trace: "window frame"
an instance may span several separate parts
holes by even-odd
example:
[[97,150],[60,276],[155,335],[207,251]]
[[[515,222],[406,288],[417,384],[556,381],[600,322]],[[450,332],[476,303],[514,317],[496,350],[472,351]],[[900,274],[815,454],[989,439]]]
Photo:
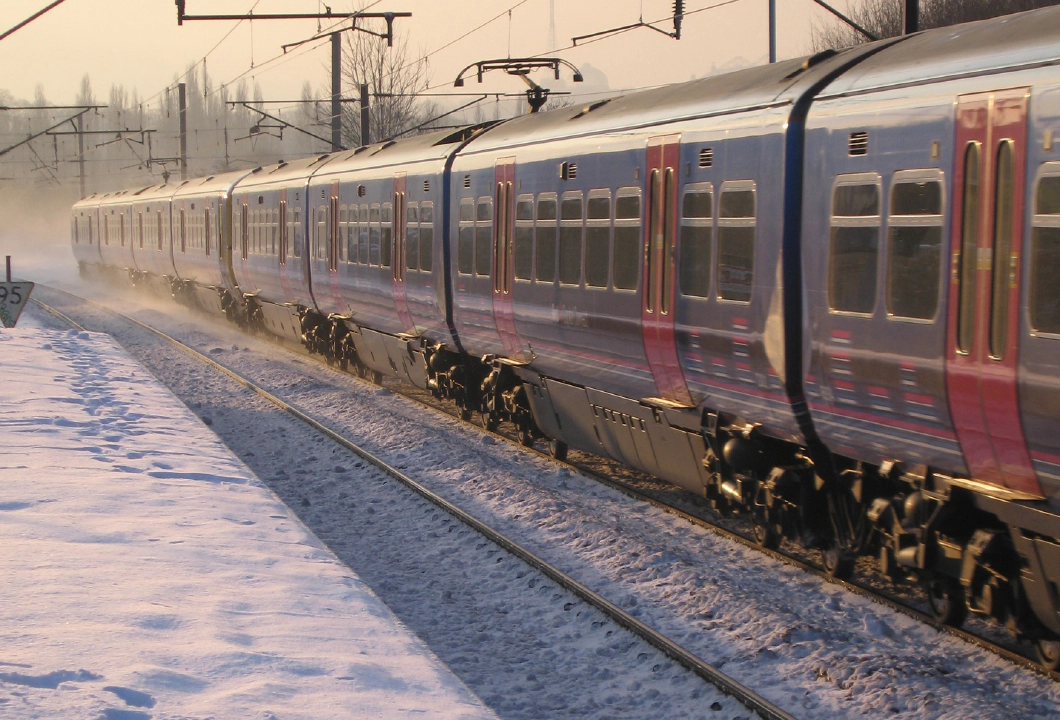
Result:
[[[644,254],[643,250],[644,236],[644,191],[638,186],[624,186],[618,188],[614,193],[612,208],[611,258],[610,277],[610,287],[613,292],[636,294],[640,290],[643,271],[642,261]],[[618,227],[634,227],[638,229],[634,253],[636,265],[635,284],[633,288],[619,288],[614,285],[615,239]],[[638,214],[636,218],[618,218],[617,209],[619,200],[626,197],[636,197],[638,202]]]
[[[886,217],[883,223],[886,241],[885,248],[884,308],[886,316],[890,321],[929,325],[937,322],[944,303],[943,293],[948,291],[947,279],[950,259],[946,226],[948,198],[945,172],[938,168],[921,168],[895,171],[891,176],[885,201],[886,205]],[[939,261],[940,265],[935,312],[931,318],[919,318],[896,315],[890,309],[891,281],[891,227],[940,227]],[[893,210],[893,200],[895,187],[900,184],[919,180],[936,181],[940,186],[940,211],[938,215],[894,215]],[[893,223],[894,217],[903,218],[898,224]]]
[[[682,187],[678,203],[679,210],[677,243],[678,247],[677,259],[678,265],[676,274],[677,284],[677,292],[684,298],[689,298],[701,301],[710,301],[715,282],[715,262],[717,246],[717,209],[718,195],[715,191],[714,183],[710,181],[688,182]],[[684,266],[684,252],[683,231],[684,227],[706,227],[710,229],[710,247],[708,261],[706,291],[704,295],[689,294],[684,291],[682,270]],[[684,213],[684,199],[689,194],[710,194],[711,216],[706,218],[700,217],[685,218]],[[756,196],[756,216],[757,214],[757,194]]]
[[[584,192],[580,190],[571,190],[561,193],[557,203],[557,217],[558,223],[556,252],[557,264],[556,281],[560,286],[584,288],[584,269],[585,235],[587,205]],[[580,230],[579,239],[579,267],[578,280],[572,283],[562,281],[562,236],[564,227],[571,228],[576,227]],[[563,219],[563,202],[578,199],[581,206],[580,219]]]
[[[1023,265],[1034,262],[1034,229],[1039,228],[1054,228],[1060,231],[1060,214],[1038,214],[1038,198],[1041,181],[1048,177],[1060,177],[1060,162],[1041,162],[1033,182],[1031,192],[1026,195],[1030,202],[1030,223],[1029,232],[1025,232],[1027,239],[1025,246],[1021,238],[1017,240],[1020,244],[1020,272]],[[1025,317],[1030,336],[1053,340],[1060,340],[1060,331],[1056,332],[1043,331],[1036,328],[1033,310],[1036,289],[1035,274],[1032,269],[1021,283],[1021,290],[1024,282],[1027,286]]]
[[[586,289],[598,292],[610,290],[612,281],[611,274],[612,267],[614,206],[611,188],[593,188],[586,194],[583,209],[584,227],[583,231],[582,268],[582,278]],[[606,277],[604,285],[590,285],[588,281],[588,269],[587,264],[588,256],[589,230],[591,228],[607,228],[607,248]],[[589,207],[592,200],[604,198],[608,201],[608,214],[606,218],[589,218]]]
[[[829,208],[828,219],[828,240],[826,247],[825,301],[830,315],[865,318],[873,317],[879,308],[880,290],[880,260],[886,204],[890,199],[883,196],[882,176],[875,172],[843,173],[837,175],[833,181],[828,197]],[[832,230],[837,227],[876,227],[875,285],[872,308],[867,311],[844,310],[833,307],[831,294],[834,264],[833,263]],[[838,188],[844,186],[874,185],[877,190],[877,215],[843,216],[835,215],[835,193]]]
[[[531,284],[536,282],[536,233],[535,229],[536,219],[536,196],[532,193],[516,194],[514,206],[514,219],[512,245],[513,279],[515,283],[522,283]],[[521,278],[515,274],[516,242],[520,228],[530,232],[530,272],[528,278]],[[530,220],[518,218],[518,210],[520,203],[530,202]]]
[[[758,236],[757,230],[758,204],[757,182],[753,179],[727,180],[721,183],[716,190],[715,231],[714,230],[715,245],[714,254],[718,258],[717,262],[713,263],[715,276],[712,280],[714,287],[714,299],[720,303],[742,306],[748,306],[755,301],[754,287],[755,271],[755,261],[758,256],[757,248]],[[752,275],[751,292],[750,297],[745,300],[726,298],[721,295],[721,284],[719,275],[721,267],[720,259],[721,231],[722,227],[750,227],[754,229],[752,249],[753,253],[751,271]],[[727,218],[720,217],[722,196],[727,191],[740,191],[749,189],[753,194],[755,207],[753,217]]]

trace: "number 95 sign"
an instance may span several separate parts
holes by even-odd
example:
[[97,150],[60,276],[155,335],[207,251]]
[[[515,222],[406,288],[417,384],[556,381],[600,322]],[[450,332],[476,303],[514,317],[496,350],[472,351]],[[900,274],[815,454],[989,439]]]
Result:
[[0,320],[4,327],[10,328],[15,326],[34,286],[32,282],[0,282]]

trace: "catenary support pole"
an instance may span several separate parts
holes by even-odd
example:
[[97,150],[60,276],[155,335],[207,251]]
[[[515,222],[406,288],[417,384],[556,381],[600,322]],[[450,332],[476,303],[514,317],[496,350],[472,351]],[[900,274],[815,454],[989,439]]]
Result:
[[360,87],[361,130],[361,145],[368,145],[370,142],[370,132],[369,121],[370,117],[369,94],[369,86],[363,83]]
[[909,34],[919,32],[919,0],[904,0],[904,34]]
[[776,0],[768,0],[769,22],[769,63],[776,63]]
[[187,119],[186,96],[186,88],[185,83],[178,83],[178,90],[179,120],[180,157],[180,176],[182,181],[187,180]]
[[332,132],[331,144],[333,152],[343,149],[341,134],[341,32],[333,32],[331,36],[332,66],[331,128]]
[[80,179],[80,195],[82,199],[86,196],[85,162],[84,151],[83,116],[78,114],[77,121],[78,147],[79,181]]

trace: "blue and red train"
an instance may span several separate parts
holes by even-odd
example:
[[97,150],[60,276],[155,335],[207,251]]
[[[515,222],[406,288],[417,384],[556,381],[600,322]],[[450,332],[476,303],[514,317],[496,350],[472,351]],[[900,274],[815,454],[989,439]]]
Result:
[[783,537],[822,549],[829,570],[848,574],[857,553],[878,553],[881,571],[924,581],[937,618],[958,625],[969,612],[993,617],[1036,642],[1043,665],[1060,665],[1060,149],[1060,10],[1047,9],[885,41],[558,110],[171,185],[94,195],[73,206],[73,250],[83,271],[117,272],[253,327],[301,341],[330,360],[376,378],[396,376],[454,401],[489,427],[511,421],[527,445],[541,438],[559,458],[571,447],[614,458],[708,497],[719,510],[746,513],[760,543],[771,547]]

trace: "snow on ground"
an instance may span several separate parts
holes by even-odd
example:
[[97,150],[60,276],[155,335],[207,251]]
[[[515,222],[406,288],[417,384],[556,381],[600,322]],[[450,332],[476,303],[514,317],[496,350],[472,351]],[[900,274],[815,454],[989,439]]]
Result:
[[0,718],[81,718],[105,720],[147,720],[151,718],[287,720],[302,718],[495,717],[365,585],[176,398],[105,335],[24,328],[0,332],[0,607]]

